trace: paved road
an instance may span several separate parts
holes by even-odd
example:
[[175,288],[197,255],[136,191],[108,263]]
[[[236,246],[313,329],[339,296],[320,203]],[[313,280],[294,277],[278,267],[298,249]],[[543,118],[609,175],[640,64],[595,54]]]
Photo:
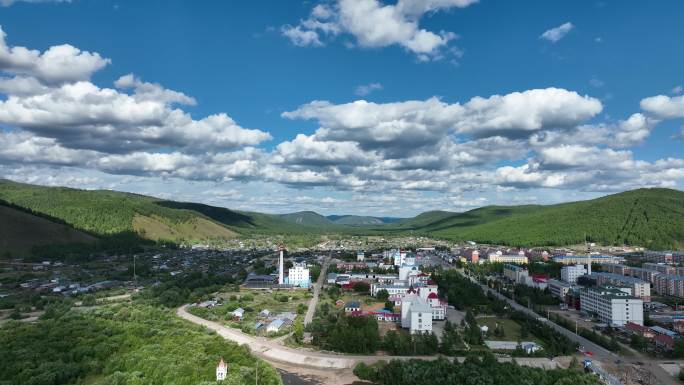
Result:
[[319,276],[314,286],[313,296],[310,301],[303,323],[305,326],[311,323],[313,319],[319,298],[322,287],[326,279],[328,266],[332,257],[332,251],[330,251],[328,256],[323,263]]
[[[240,344],[245,344],[249,346],[252,352],[265,360],[288,364],[293,367],[301,367],[331,369],[351,369],[361,362],[369,364],[380,361],[413,359],[434,360],[438,356],[388,356],[366,355],[347,355],[329,352],[323,352],[305,349],[298,349],[284,346],[266,338],[248,335],[238,330],[198,317],[187,312],[188,304],[178,308],[176,314],[180,317],[196,324],[202,325],[217,332],[222,337]],[[516,358],[516,362],[521,365],[549,369],[554,369],[558,367],[558,362],[544,358]],[[500,358],[499,361],[510,361],[510,358]],[[465,358],[459,357],[457,360],[461,361]]]
[[[610,363],[614,362],[619,359],[620,361],[630,363],[644,362],[644,366],[662,385],[682,385],[666,372],[663,368],[659,366],[657,361],[641,357],[631,358],[623,357],[608,350],[565,328],[547,319],[546,323],[554,328],[555,330],[581,345],[588,351],[593,352],[593,359]],[[471,276],[468,276],[471,281],[479,285],[485,292],[489,292],[498,298],[506,301],[515,309],[523,312],[535,318],[542,317],[530,309],[519,304],[513,300],[482,284]],[[462,269],[457,269],[461,274],[465,274]]]

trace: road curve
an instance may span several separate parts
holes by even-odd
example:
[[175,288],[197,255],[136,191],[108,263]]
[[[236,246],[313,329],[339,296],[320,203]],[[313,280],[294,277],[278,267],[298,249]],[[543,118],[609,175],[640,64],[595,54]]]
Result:
[[[204,326],[214,331],[224,338],[240,344],[246,344],[254,354],[266,360],[297,366],[321,369],[351,369],[361,362],[369,364],[380,361],[415,359],[434,360],[438,356],[389,356],[367,355],[347,355],[314,351],[306,349],[298,349],[284,346],[263,337],[257,337],[246,334],[236,329],[230,328],[215,322],[204,319],[187,312],[188,304],[177,308],[176,315],[193,323]],[[545,358],[515,358],[520,365],[549,369],[558,368],[558,362]],[[499,358],[499,361],[510,361],[510,358]],[[460,356],[459,361],[464,360]]]

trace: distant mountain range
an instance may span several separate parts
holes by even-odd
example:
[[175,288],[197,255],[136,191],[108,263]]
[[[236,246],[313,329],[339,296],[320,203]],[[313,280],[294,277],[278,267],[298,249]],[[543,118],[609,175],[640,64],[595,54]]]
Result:
[[515,246],[576,244],[588,240],[605,244],[637,244],[657,249],[684,248],[684,192],[670,189],[639,189],[591,200],[551,205],[488,206],[465,212],[429,211],[412,218],[402,218],[342,215],[324,216],[312,211],[306,211],[280,215],[241,211],[195,203],[170,201],[142,195],[105,190],[82,190],[59,187],[46,187],[0,180],[0,256],[6,251],[25,252],[33,245],[68,243],[90,243],[123,235],[133,235],[140,239],[178,241],[201,241],[255,235],[285,235],[300,236],[330,234],[365,235],[394,235],[417,234],[459,241],[470,240],[483,243],[507,244]]
[[356,215],[334,215],[324,216],[312,211],[302,211],[288,214],[282,214],[279,216],[289,222],[302,225],[319,226],[341,225],[350,226],[379,226],[391,223],[395,223],[403,220],[403,218],[387,217],[358,216]]

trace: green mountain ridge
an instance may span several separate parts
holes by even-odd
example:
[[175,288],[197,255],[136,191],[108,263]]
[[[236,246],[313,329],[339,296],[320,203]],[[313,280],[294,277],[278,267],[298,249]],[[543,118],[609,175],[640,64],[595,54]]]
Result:
[[544,246],[578,244],[586,240],[606,244],[623,244],[640,245],[655,249],[684,249],[684,192],[670,189],[653,188],[633,190],[590,200],[550,205],[500,206],[488,206],[461,213],[448,214],[444,212],[431,215],[434,221],[415,220],[423,215],[397,225],[397,230],[408,230],[441,238],[465,241],[469,240],[485,243],[525,246],[531,245]]
[[327,218],[337,224],[345,225],[350,226],[376,226],[394,223],[404,220],[404,218],[388,217],[363,216],[353,215],[328,215]]
[[[461,213],[445,211],[429,211],[414,217],[383,223],[380,217],[360,216],[324,216],[312,211],[306,211],[280,215],[234,210],[197,203],[170,201],[142,195],[106,190],[83,190],[60,187],[47,187],[0,180],[0,200],[28,215],[34,214],[41,217],[43,226],[47,220],[99,239],[125,234],[144,239],[170,242],[217,240],[257,235],[317,236],[328,234],[355,235],[422,235],[457,241],[471,241],[519,246],[543,246],[577,244],[588,240],[605,244],[635,244],[657,249],[678,249],[684,247],[684,192],[670,189],[638,189],[591,200],[552,205],[488,206]],[[3,212],[0,216],[0,226],[11,224],[13,216]],[[26,232],[23,245],[31,242],[32,232]],[[5,244],[0,233],[0,245]]]

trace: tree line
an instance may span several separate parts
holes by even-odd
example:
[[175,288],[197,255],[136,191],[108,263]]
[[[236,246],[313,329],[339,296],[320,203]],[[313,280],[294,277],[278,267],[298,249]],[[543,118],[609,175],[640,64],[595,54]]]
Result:
[[387,363],[382,362],[371,365],[359,363],[353,371],[359,378],[381,385],[449,385],[453,384],[484,385],[598,385],[598,380],[596,376],[584,373],[579,367],[575,366],[568,369],[560,369],[548,370],[519,366],[515,362],[501,363],[490,353],[484,353],[481,358],[473,355],[467,357],[463,363],[442,358],[433,361],[417,360],[394,360]]

